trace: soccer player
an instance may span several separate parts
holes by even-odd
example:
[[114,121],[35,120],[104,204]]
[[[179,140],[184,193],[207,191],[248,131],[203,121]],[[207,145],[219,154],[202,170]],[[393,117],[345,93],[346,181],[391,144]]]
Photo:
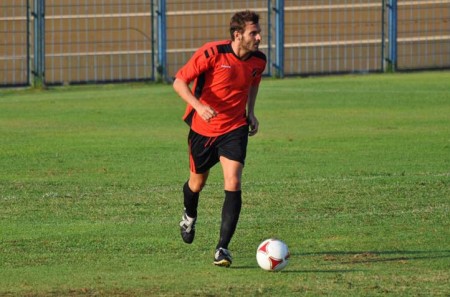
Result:
[[[266,56],[258,49],[261,42],[261,31],[258,14],[251,11],[242,11],[233,15],[230,22],[230,30],[231,40],[216,41],[207,43],[197,50],[188,62],[176,74],[173,86],[178,95],[188,104],[183,118],[190,127],[188,138],[190,169],[189,180],[183,185],[184,203],[184,212],[180,225],[182,240],[189,244],[194,241],[199,195],[207,181],[210,170],[214,165],[220,162],[223,173],[225,198],[223,204],[219,240],[215,249],[214,264],[218,266],[229,267],[233,261],[228,246],[236,229],[242,205],[241,190],[241,179],[246,156],[248,137],[257,134],[259,124],[254,112],[255,102],[261,77],[266,65]],[[192,90],[189,86],[193,81]]]

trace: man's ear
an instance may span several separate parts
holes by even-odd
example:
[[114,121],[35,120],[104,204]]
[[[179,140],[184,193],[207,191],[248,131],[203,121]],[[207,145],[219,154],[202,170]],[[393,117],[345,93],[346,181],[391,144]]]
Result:
[[242,37],[242,34],[237,31],[234,31],[234,36],[235,40],[236,40],[240,41]]

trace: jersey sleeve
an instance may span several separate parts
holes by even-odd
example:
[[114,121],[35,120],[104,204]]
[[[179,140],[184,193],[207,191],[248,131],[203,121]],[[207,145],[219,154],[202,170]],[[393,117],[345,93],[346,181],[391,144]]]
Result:
[[255,55],[255,61],[256,59],[255,66],[255,67],[253,71],[253,79],[251,85],[253,86],[257,86],[260,84],[264,70],[265,70],[266,64],[267,62],[265,54],[261,52],[257,52]]
[[257,74],[256,75],[253,80],[251,85],[254,86],[259,86],[259,85],[261,81],[262,76],[262,72]]
[[190,59],[177,73],[175,77],[178,79],[180,79],[189,84],[194,80],[201,74],[206,71],[210,68],[210,59],[208,54],[204,47],[202,47],[196,51]]

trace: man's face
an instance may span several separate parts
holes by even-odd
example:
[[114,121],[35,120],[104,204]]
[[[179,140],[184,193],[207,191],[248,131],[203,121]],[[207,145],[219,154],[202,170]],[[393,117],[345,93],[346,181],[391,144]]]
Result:
[[260,24],[255,24],[251,22],[247,22],[245,28],[245,30],[242,35],[241,45],[242,46],[240,47],[249,52],[254,52],[258,50],[260,42],[261,42],[261,29],[259,25]]

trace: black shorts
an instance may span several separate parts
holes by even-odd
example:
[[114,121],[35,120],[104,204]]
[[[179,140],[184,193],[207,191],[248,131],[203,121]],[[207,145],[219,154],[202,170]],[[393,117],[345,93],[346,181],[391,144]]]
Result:
[[190,164],[190,171],[197,173],[204,173],[206,172],[219,162],[220,155],[228,159],[239,162],[244,165],[245,161],[247,148],[249,127],[245,125],[218,137],[207,137],[197,133],[191,129],[188,136],[188,140]]

